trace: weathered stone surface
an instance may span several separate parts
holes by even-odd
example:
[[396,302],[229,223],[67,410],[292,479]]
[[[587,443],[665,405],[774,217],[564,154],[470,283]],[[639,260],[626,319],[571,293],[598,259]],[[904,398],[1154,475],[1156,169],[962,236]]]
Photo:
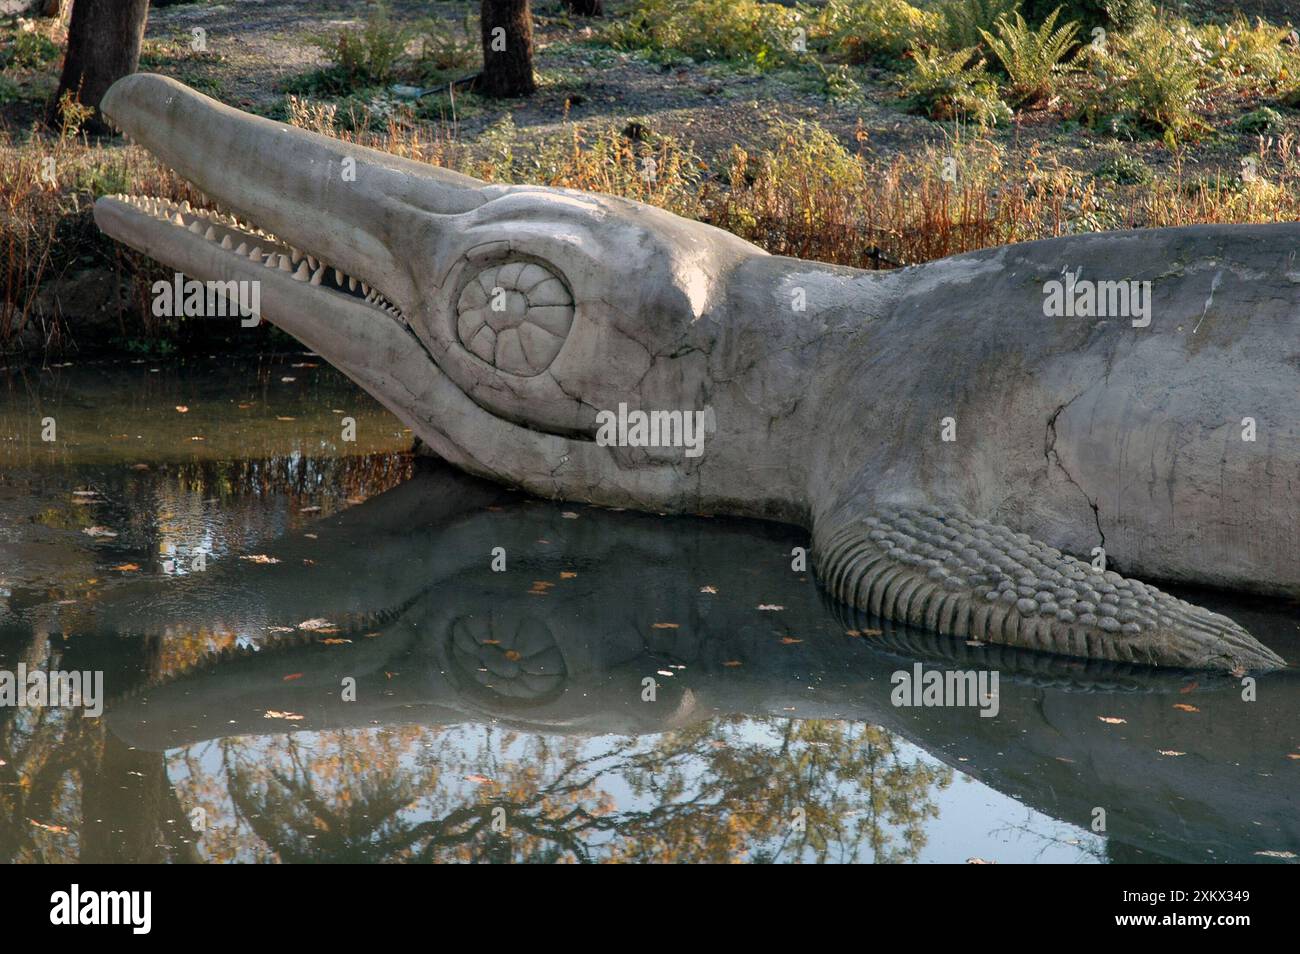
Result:
[[[819,568],[841,597],[871,608],[865,565],[892,596],[887,614],[950,632],[1034,645],[1076,655],[1209,667],[1269,667],[1283,662],[1228,620],[1103,573],[1071,604],[1051,574],[1086,573],[1051,549],[1104,556],[1131,575],[1300,597],[1300,358],[1296,343],[1300,272],[1293,261],[1300,225],[1216,226],[1079,236],[982,251],[882,274],[770,256],[726,232],[627,200],[560,189],[495,185],[243,114],[162,77],[140,74],[118,82],[103,101],[109,117],[228,211],[215,214],[142,198],[108,197],[96,204],[96,219],[107,233],[196,278],[260,281],[263,315],[334,363],[397,414],[437,453],[467,470],[552,496],[663,511],[734,513],[786,520],[811,527]],[[597,416],[621,408],[650,412],[706,413],[713,426],[698,457],[671,446],[604,446]],[[1150,317],[1050,317],[1044,289],[1065,270],[1099,282],[1150,282]],[[873,541],[871,519],[890,524],[919,510],[991,543],[920,557],[919,544]]]

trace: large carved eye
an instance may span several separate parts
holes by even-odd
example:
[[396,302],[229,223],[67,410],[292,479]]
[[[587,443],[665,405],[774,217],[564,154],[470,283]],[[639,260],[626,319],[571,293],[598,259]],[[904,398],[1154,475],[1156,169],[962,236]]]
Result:
[[510,261],[485,268],[473,276],[461,291],[457,306],[457,329],[460,340],[473,354],[502,371],[519,376],[534,376],[545,370],[556,358],[572,325],[574,310],[572,295],[560,278],[544,266],[530,261]]

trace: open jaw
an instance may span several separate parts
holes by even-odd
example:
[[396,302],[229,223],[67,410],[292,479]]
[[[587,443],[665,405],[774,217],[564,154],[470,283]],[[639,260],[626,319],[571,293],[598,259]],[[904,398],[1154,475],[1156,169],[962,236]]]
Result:
[[258,282],[263,316],[314,349],[329,355],[331,345],[342,347],[341,364],[363,355],[347,341],[374,335],[407,346],[416,340],[408,321],[419,299],[413,273],[419,266],[413,243],[431,214],[462,212],[481,204],[475,179],[244,113],[159,75],[135,74],[118,81],[104,96],[101,110],[109,120],[207,199],[207,210],[161,198],[113,195],[96,202],[95,221],[105,233],[194,279],[207,282]]
[[[195,208],[189,203],[154,197],[114,194],[98,200],[95,218],[109,235],[159,260],[164,261],[201,280],[269,280],[265,270],[277,271],[276,281],[287,279],[351,299],[351,304],[363,303],[405,323],[406,319],[396,305],[368,283],[262,229],[241,220],[238,216],[213,209]],[[227,260],[209,254],[213,250],[196,245],[196,241],[208,242],[234,258]],[[216,268],[204,268],[210,262],[215,262]]]

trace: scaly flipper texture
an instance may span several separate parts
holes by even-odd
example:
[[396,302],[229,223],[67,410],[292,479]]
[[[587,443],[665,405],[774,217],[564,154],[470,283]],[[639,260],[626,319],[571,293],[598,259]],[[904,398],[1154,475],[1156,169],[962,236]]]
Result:
[[836,525],[824,535],[815,535],[815,562],[820,580],[837,599],[879,617],[950,636],[1095,659],[1200,669],[1265,670],[1286,666],[1286,662],[1229,619],[1112,571],[1098,572],[1091,565],[996,524],[931,507],[914,509],[882,508],[865,517]]

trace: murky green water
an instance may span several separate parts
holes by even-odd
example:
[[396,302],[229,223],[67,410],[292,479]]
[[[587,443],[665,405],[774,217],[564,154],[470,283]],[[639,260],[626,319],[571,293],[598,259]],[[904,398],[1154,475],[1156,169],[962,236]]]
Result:
[[[808,543],[800,531],[760,523],[650,516],[532,500],[409,456],[410,435],[375,403],[309,354],[231,369],[225,359],[105,364],[0,373],[0,666],[103,671],[108,702],[100,719],[76,709],[0,707],[0,859],[11,861],[609,860],[1118,861],[1282,860],[1300,852],[1300,679],[1293,670],[1260,678],[1254,703],[1229,679],[1090,665],[930,638],[862,619],[826,602],[807,573],[791,570],[791,549]],[[921,664],[999,672],[998,715],[987,719],[975,708],[898,708],[891,703],[891,676]],[[1240,602],[1227,608],[1287,658],[1300,658],[1295,611]]]

